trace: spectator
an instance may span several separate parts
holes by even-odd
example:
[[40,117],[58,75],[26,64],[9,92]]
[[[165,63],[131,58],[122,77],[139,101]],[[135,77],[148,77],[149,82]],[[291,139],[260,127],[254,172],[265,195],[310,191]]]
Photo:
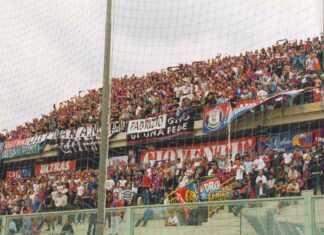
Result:
[[257,198],[264,198],[268,196],[267,193],[267,187],[266,183],[265,183],[261,180],[259,181],[257,181],[256,192]]
[[300,196],[300,187],[296,180],[297,179],[294,179],[288,184],[287,189],[288,196]]
[[58,192],[53,199],[55,204],[55,207],[59,210],[64,210],[67,206],[67,197],[66,195],[61,192],[63,191],[58,191]]
[[74,234],[74,230],[71,222],[69,219],[67,219],[64,224],[61,231],[60,235],[72,235]]
[[267,179],[265,175],[264,176],[263,171],[259,171],[259,173],[257,177],[256,178],[256,184],[259,184],[261,181],[262,184],[266,184],[267,183]]
[[[311,78],[323,72],[323,38],[316,37],[311,40],[287,42],[252,52],[243,53],[238,56],[219,56],[207,61],[194,62],[190,64],[183,64],[158,72],[149,73],[144,76],[131,75],[113,79],[112,86],[112,121],[128,120],[135,118],[142,118],[157,115],[166,110],[180,114],[183,110],[191,109],[195,106],[220,104],[228,101],[255,98],[263,99],[282,91],[318,85],[318,81]],[[100,100],[102,92],[102,88],[82,92],[66,101],[54,105],[51,112],[17,127],[8,133],[0,133],[0,140],[7,139],[20,139],[30,137],[34,135],[47,133],[52,131],[68,129],[73,130],[82,126],[98,126],[100,122]],[[64,152],[69,155],[75,152],[75,143],[71,143],[74,147]]]

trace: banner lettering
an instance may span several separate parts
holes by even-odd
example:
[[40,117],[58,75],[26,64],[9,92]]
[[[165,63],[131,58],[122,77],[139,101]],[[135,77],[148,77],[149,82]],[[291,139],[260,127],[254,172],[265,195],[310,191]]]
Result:
[[165,114],[154,117],[149,118],[133,120],[129,121],[128,125],[127,132],[128,135],[132,134],[136,134],[140,133],[153,131],[156,130],[164,129],[166,126],[167,119],[167,115]]
[[[169,138],[181,135],[189,134],[193,132],[194,121],[191,114],[187,113],[182,113],[180,116],[172,115],[165,116],[165,124],[159,126],[159,129],[155,128],[154,130],[149,130],[147,127],[146,129],[140,128],[141,132],[136,132],[136,123],[132,129],[135,129],[131,133],[127,132],[127,140],[128,144],[152,141],[155,140],[160,140],[164,138]],[[130,130],[130,123],[128,128]],[[144,132],[143,130],[148,130]]]
[[36,164],[35,167],[35,175],[37,176],[39,175],[52,173],[64,171],[74,171],[76,168],[76,160],[71,160],[71,161],[53,162],[54,163],[44,164]]
[[[193,159],[198,158],[206,156],[210,162],[214,156],[226,155],[228,152],[228,145],[227,141],[221,141],[219,142],[211,142],[202,144],[186,146],[181,146],[166,148],[159,149],[146,151],[146,150],[141,152],[141,161],[146,161],[153,160],[157,161],[181,159],[182,160],[188,158]],[[239,153],[243,153],[247,151],[250,151],[254,149],[256,145],[256,140],[254,136],[250,138],[244,138],[233,140],[231,142],[231,151],[232,155]]]

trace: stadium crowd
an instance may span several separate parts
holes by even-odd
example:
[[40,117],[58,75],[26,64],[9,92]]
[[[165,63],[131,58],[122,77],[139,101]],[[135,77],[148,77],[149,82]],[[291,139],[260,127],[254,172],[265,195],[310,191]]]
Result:
[[[217,177],[223,181],[232,177],[235,182],[232,185],[231,199],[246,198],[255,198],[300,195],[302,189],[313,189],[316,194],[324,193],[324,148],[319,145],[307,150],[295,149],[291,151],[276,151],[269,149],[257,152],[251,152],[236,156],[235,160],[227,164],[224,156],[215,156],[210,162],[204,157],[193,159],[176,159],[172,161],[150,162],[144,164],[128,163],[113,165],[109,166],[106,184],[107,195],[107,207],[117,207],[144,204],[170,203],[170,197],[175,189],[183,187],[193,180],[197,180],[207,176],[212,177]],[[8,180],[0,181],[0,214],[16,214],[75,209],[96,208],[98,171],[88,169],[87,170],[60,172],[33,177],[23,178],[13,178]]]
[[[159,72],[154,72],[141,76],[128,76],[113,79],[111,120],[128,120],[156,115],[162,112],[181,112],[182,110],[198,106],[206,105],[259,97],[261,99],[283,91],[299,88],[312,87],[321,87],[323,84],[324,36],[298,41],[279,43],[270,47],[234,56],[217,57],[207,61],[194,62],[190,64],[181,64],[175,67],[171,67]],[[71,129],[88,125],[99,125],[101,89],[88,90],[85,94],[81,92],[71,99],[53,106],[53,110],[49,113],[24,124],[5,134],[0,135],[0,139],[11,139],[24,138],[58,129]]]
[[[116,120],[128,120],[158,115],[163,112],[179,113],[187,109],[247,99],[263,99],[283,91],[310,87],[323,89],[324,69],[324,36],[300,41],[279,43],[268,48],[233,56],[217,57],[210,60],[183,64],[139,77],[134,75],[113,79],[111,119]],[[146,204],[171,203],[175,191],[193,181],[208,177],[216,177],[223,181],[232,179],[230,199],[256,198],[299,195],[303,189],[313,189],[316,194],[324,193],[324,148],[319,145],[308,149],[296,149],[285,151],[266,149],[236,155],[234,160],[227,163],[226,156],[213,156],[212,161],[206,157],[191,159],[175,159],[167,161],[157,161],[141,162],[131,161],[109,166],[106,184],[107,196],[106,205],[110,208]],[[97,208],[98,171],[93,169],[74,171],[67,171],[22,178],[11,178],[0,181],[0,215],[11,214],[23,214],[52,211]],[[53,110],[48,114],[19,126],[14,130],[0,135],[0,141],[20,139],[57,130],[73,129],[83,126],[100,126],[100,101],[102,89],[93,89],[53,106]],[[80,143],[81,147],[96,152],[98,148],[96,138],[92,143]],[[136,226],[143,222],[143,227],[152,215],[150,211],[141,220],[137,221]],[[83,216],[77,216],[73,222],[81,223]],[[66,143],[60,143],[64,153]],[[70,222],[62,226],[70,229]],[[176,223],[171,216],[170,225]],[[91,216],[89,220],[96,221]]]

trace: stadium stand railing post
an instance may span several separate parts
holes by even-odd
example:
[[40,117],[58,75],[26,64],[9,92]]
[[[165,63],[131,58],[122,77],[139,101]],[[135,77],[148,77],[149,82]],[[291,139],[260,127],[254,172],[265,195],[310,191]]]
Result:
[[7,216],[2,216],[1,218],[1,222],[0,227],[1,225],[0,231],[0,235],[4,235],[6,234],[7,226],[7,222],[6,224],[7,218]]
[[315,214],[313,199],[313,191],[311,190],[304,190],[302,194],[304,198],[304,231],[305,229],[304,234],[307,235],[314,235],[315,233],[315,218],[314,214]]
[[271,209],[266,212],[266,228],[267,234],[271,235],[275,235],[274,231],[275,223],[274,221],[275,209]]
[[126,219],[127,223],[126,234],[129,235],[133,235],[134,233],[134,212],[132,207],[127,207],[126,210]]
[[8,230],[8,216],[4,215],[6,216],[2,216],[1,221],[1,226],[0,235],[6,235]]
[[107,156],[109,159],[109,146],[108,129],[108,125],[110,128],[111,93],[111,55],[112,25],[112,8],[113,0],[107,0],[106,3],[107,4],[106,11],[105,38],[104,66],[103,73],[103,87],[101,105],[102,105],[101,110],[101,142],[100,149],[99,172],[98,197],[97,198],[98,202],[97,215],[97,226],[96,235],[105,235],[105,223],[106,193],[106,189],[105,187],[107,175]]

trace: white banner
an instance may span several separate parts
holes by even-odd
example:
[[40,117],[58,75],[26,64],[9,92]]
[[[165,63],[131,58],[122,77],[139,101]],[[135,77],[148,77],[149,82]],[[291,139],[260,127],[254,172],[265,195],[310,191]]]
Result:
[[166,128],[167,114],[163,114],[156,117],[152,117],[150,118],[133,120],[129,121],[127,130],[127,134],[133,134],[147,132],[162,129]]
[[5,150],[27,145],[38,144],[43,142],[47,140],[68,139],[75,139],[77,140],[83,138],[83,139],[87,139],[100,136],[100,130],[99,128],[89,127],[80,127],[76,130],[56,130],[55,132],[45,133],[47,134],[38,135],[28,138],[24,139],[10,140],[5,142],[5,146],[4,148]]

